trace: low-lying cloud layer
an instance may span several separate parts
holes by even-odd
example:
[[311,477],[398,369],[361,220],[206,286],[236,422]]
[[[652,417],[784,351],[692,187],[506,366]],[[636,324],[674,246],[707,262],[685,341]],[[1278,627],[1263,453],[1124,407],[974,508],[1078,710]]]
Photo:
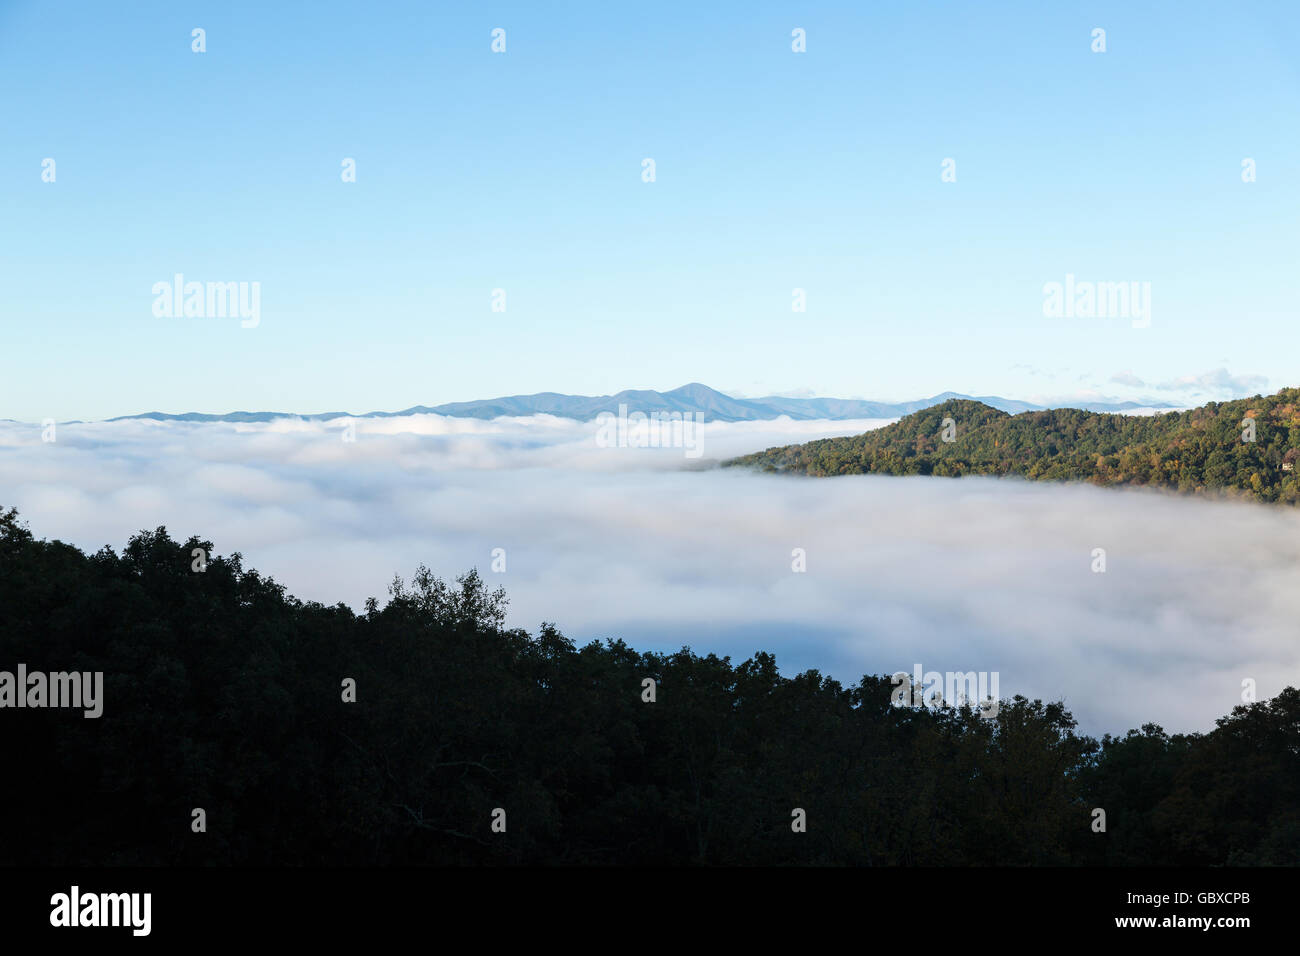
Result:
[[[473,566],[510,594],[510,624],[531,628],[548,619],[577,641],[617,636],[642,649],[713,651],[739,658],[770,649],[787,673],[813,666],[848,683],[867,673],[924,670],[999,672],[1001,693],[1065,700],[1087,732],[1119,731],[1152,720],[1171,730],[1204,730],[1241,700],[1242,680],[1256,680],[1261,700],[1300,680],[1299,516],[1291,510],[1172,497],[1160,493],[992,480],[861,477],[813,480],[705,468],[709,460],[817,437],[856,433],[884,422],[753,422],[704,424],[701,459],[688,460],[680,448],[599,447],[596,425],[543,416],[485,421],[425,416],[355,421],[355,441],[343,441],[344,423],[187,424],[132,421],[59,426],[54,442],[43,442],[41,427],[0,422],[0,505],[16,504],[34,533],[94,550],[107,543],[120,548],[133,531],[165,524],[176,539],[198,534],[280,581],[297,597],[358,606],[422,562],[446,578]],[[490,573],[492,549],[506,549],[506,573]],[[791,571],[795,548],[806,551],[807,572]],[[1095,548],[1106,549],[1107,572],[1093,572]]]

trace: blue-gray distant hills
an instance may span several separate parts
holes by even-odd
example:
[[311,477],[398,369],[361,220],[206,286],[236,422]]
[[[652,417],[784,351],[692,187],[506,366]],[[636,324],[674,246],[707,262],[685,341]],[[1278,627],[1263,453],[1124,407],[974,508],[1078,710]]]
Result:
[[[110,419],[114,421],[133,419],[197,422],[264,422],[279,418],[296,418],[306,420],[328,420],[343,417],[380,418],[426,413],[477,419],[544,414],[585,421],[594,419],[603,412],[617,413],[620,405],[627,405],[628,411],[702,413],[706,421],[768,421],[784,415],[797,420],[836,420],[901,417],[953,399],[975,400],[1010,414],[1041,410],[1046,406],[992,396],[970,396],[950,391],[915,401],[894,403],[853,399],[768,397],[748,399],[734,398],[697,382],[664,392],[652,390],[626,390],[607,396],[579,396],[550,392],[430,406],[417,406],[394,412],[371,412],[360,415],[344,412],[305,414],[274,412],[234,412],[222,414],[152,412]],[[1084,403],[1065,406],[1096,412],[1121,412],[1139,408],[1175,408],[1167,403]]]

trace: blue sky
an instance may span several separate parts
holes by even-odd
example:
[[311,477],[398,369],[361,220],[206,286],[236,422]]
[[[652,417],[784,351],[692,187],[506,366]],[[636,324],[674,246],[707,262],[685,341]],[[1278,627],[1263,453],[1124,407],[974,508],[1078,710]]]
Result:
[[[366,411],[546,390],[592,394],[697,381],[747,395],[787,392],[907,400],[947,389],[1038,400],[1086,394],[1192,402],[1299,384],[1300,10],[1294,3],[698,4],[161,3],[0,3],[0,283],[5,291],[0,419],[97,418],[147,411]],[[1082,280],[1151,283],[1150,327],[1115,318],[1045,318],[1043,285],[1071,274]],[[152,286],[179,273],[188,280],[260,282],[261,322],[155,316]],[[792,288],[806,289],[807,312],[791,312]],[[807,53],[791,52],[793,28],[807,31]],[[343,158],[356,159],[356,183],[340,181]],[[205,29],[207,53],[191,52],[193,28]],[[1091,51],[1093,28],[1106,29],[1106,53]],[[506,29],[506,53],[490,51],[495,27]],[[1242,183],[1241,162],[1256,160],[1257,182]],[[941,182],[943,159],[955,159],[957,182]],[[642,159],[656,160],[656,182],[642,182]],[[506,289],[506,312],[490,310],[495,288]],[[42,182],[43,159],[56,160],[56,181]]]

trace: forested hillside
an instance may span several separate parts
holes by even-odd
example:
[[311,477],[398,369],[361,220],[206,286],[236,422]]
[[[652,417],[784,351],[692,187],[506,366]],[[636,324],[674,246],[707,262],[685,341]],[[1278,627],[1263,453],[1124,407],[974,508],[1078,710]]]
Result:
[[[0,514],[0,667],[104,672],[103,716],[51,709],[0,709],[6,780],[0,790],[0,864],[845,864],[1297,864],[1300,850],[1300,692],[1289,688],[1270,701],[1237,708],[1207,735],[1170,736],[1153,726],[1099,742],[1081,734],[1063,705],[1015,697],[990,720],[969,711],[892,706],[889,678],[869,676],[847,687],[814,671],[783,678],[769,653],[737,664],[711,655],[641,653],[616,640],[577,648],[550,624],[533,634],[504,627],[504,598],[470,572],[449,586],[424,570],[363,612],[296,600],[233,554],[194,570],[193,549],[213,550],[203,540],[173,541],[162,528],[90,556],[67,544],[36,539],[12,512]],[[1093,808],[1107,812],[1107,832],[1092,832]],[[806,811],[807,832],[791,831],[794,808]],[[206,811],[207,832],[192,831],[193,809]],[[655,702],[642,699],[645,678],[658,681]],[[506,832],[490,829],[495,809],[505,810]],[[341,687],[354,679],[357,699],[346,703]]]
[[953,400],[904,417],[892,425],[860,435],[776,448],[728,461],[723,464],[821,476],[862,474],[959,476],[968,475],[1016,476],[1042,480],[1081,480],[1101,485],[1150,485],[1189,493],[1234,495],[1294,505],[1300,500],[1300,389],[1290,388],[1269,396],[1207,405],[1191,410],[1143,417],[1058,409],[1010,415],[975,401]]

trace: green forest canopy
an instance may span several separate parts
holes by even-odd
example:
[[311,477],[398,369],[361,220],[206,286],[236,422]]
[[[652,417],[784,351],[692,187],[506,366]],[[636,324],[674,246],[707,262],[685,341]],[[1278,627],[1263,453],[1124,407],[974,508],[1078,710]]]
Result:
[[[826,439],[776,448],[730,460],[723,466],[748,466],[767,471],[823,476],[859,474],[961,476],[966,475],[1016,476],[1035,480],[1081,480],[1100,485],[1149,485],[1191,493],[1242,496],[1294,505],[1300,501],[1300,389],[1288,388],[1274,395],[1206,405],[1188,411],[1142,416],[1103,414],[1064,408],[1010,415],[974,400],[951,400],[905,417],[888,426],[856,436]],[[945,441],[945,420],[951,420],[950,441]]]

